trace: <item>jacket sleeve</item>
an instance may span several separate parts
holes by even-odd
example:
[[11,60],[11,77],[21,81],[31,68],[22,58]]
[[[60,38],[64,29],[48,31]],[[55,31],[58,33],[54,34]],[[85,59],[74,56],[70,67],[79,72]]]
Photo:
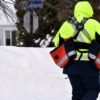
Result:
[[68,31],[69,28],[70,30],[70,26],[71,26],[68,21],[65,21],[60,28],[57,33],[55,37],[54,38],[54,43],[55,47],[58,47],[60,43],[61,44],[60,42],[61,38],[64,39],[66,39],[70,37],[70,35]]
[[100,24],[97,20],[96,23],[96,31],[100,36]]

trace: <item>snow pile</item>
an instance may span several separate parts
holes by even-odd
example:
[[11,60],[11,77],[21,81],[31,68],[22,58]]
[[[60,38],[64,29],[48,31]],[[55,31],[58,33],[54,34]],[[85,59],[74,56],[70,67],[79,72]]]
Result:
[[[61,69],[53,63],[53,62],[49,54],[49,53],[52,48],[30,48],[18,47],[4,46],[0,46],[0,100],[71,100],[71,87],[68,79],[64,79],[68,77],[67,76],[62,74],[62,69]],[[99,98],[98,100],[100,100]]]
[[55,65],[52,60],[49,54],[49,51],[52,49],[34,48],[25,48],[5,46],[1,46],[0,49],[0,100],[70,100],[71,96],[71,88],[68,79],[64,79],[68,76],[66,76],[62,74],[62,70]]

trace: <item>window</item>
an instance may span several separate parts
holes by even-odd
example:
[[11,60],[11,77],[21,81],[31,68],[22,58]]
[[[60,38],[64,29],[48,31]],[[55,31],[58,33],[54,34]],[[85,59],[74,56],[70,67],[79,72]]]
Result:
[[16,31],[15,30],[11,32],[12,36],[12,45],[15,46],[16,44]]
[[4,36],[5,40],[4,38],[5,42],[4,40],[5,43],[3,44],[10,46],[8,45],[12,45],[15,46],[16,44],[16,31],[14,30],[8,30],[6,31],[5,32],[5,38]]
[[6,45],[11,45],[11,35],[10,31],[5,31],[5,41]]

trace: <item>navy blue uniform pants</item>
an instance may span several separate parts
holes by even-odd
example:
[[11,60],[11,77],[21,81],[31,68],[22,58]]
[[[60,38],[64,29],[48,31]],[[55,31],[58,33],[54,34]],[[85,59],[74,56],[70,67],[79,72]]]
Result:
[[70,75],[68,74],[69,79],[72,86],[72,100],[97,100],[97,99],[99,92],[99,75],[85,75],[87,76],[83,75]]

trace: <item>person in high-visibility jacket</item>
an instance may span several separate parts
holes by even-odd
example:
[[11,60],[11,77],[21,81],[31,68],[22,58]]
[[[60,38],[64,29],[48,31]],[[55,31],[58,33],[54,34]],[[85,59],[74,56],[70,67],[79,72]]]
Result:
[[[81,54],[78,50],[77,53],[77,57],[74,59],[75,60],[70,62],[64,67],[63,72],[63,73],[68,75],[70,82],[72,86],[72,100],[96,100],[98,96],[100,90],[100,86],[99,71],[95,66],[96,65],[92,63],[88,57],[88,51],[87,53],[83,53],[79,61],[78,59]],[[84,25],[84,28],[89,35],[90,36],[90,40],[81,30],[79,33],[79,34],[76,39],[73,40],[79,42],[91,44],[91,41],[96,39],[95,33],[96,35],[96,33],[100,34],[100,23],[94,19],[91,18],[94,14],[92,7],[88,1],[80,1],[75,5],[74,12],[74,16],[79,23],[85,18],[89,18]],[[58,47],[60,43],[60,39],[62,38],[64,40],[68,39],[74,35],[75,31],[72,24],[68,21],[65,21],[62,25],[61,27],[54,38],[54,41],[55,47]],[[86,48],[82,49],[81,47],[80,51],[85,51],[88,49]]]

